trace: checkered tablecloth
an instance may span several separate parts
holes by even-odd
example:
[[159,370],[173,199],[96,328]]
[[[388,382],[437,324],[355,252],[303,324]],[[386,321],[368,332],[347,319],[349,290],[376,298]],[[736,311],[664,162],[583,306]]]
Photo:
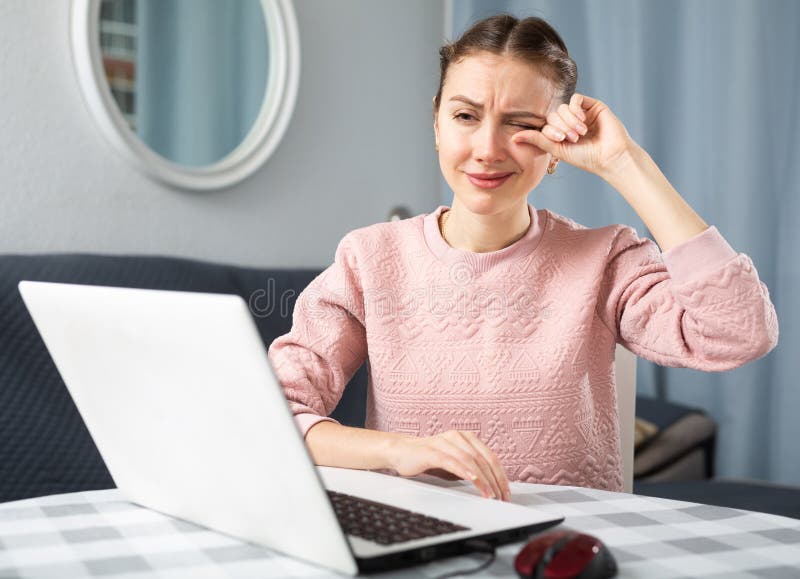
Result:
[[[117,490],[109,490],[58,495],[0,504],[0,578],[158,577],[171,578],[286,577],[327,577],[336,575],[325,570],[127,502]],[[593,534],[608,544],[620,567],[619,577],[663,578],[672,577],[723,577],[800,578],[800,520],[718,507],[572,487],[561,487],[514,483],[511,488],[516,503],[567,517],[563,526]],[[410,569],[379,575],[383,577],[431,577],[450,571],[476,567],[486,556],[477,554],[438,561]],[[483,572],[482,576],[514,578],[513,559],[523,543],[500,547],[496,563]]]

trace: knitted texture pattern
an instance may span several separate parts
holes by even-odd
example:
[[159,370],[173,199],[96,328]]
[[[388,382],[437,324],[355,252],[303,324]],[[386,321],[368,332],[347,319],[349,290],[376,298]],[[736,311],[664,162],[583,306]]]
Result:
[[749,257],[735,252],[714,227],[663,254],[651,240],[638,237],[634,229],[619,225],[590,229],[549,211],[530,208],[531,226],[524,237],[505,249],[489,253],[474,253],[449,247],[438,230],[438,211],[399,222],[378,224],[351,232],[339,244],[334,262],[297,299],[291,332],[273,341],[268,354],[303,433],[334,409],[349,379],[368,357],[370,378],[366,428],[427,436],[451,429],[474,432],[499,458],[510,480],[622,490],[622,469],[614,370],[614,351],[617,341],[639,356],[662,365],[717,371],[735,368],[765,354],[777,344],[778,323],[769,295]]

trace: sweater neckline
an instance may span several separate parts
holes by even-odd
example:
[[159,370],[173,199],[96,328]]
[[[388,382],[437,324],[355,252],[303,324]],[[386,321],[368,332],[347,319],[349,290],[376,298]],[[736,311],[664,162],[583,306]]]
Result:
[[439,218],[443,211],[451,209],[446,206],[440,206],[433,212],[425,216],[423,227],[424,234],[428,247],[437,258],[445,263],[466,262],[470,264],[476,272],[484,272],[499,264],[530,253],[535,250],[542,236],[542,226],[538,213],[532,205],[528,204],[531,223],[524,236],[505,248],[491,252],[480,253],[451,247],[444,239],[439,228]]

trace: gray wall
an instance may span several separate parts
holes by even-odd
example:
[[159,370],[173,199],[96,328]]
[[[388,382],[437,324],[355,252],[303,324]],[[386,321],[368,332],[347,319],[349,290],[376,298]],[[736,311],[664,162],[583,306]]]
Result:
[[394,204],[405,204],[415,213],[428,212],[439,203],[439,171],[433,147],[431,100],[438,80],[438,48],[443,39],[443,6],[441,1],[297,0],[295,4],[301,40],[302,66],[298,101],[290,127],[276,152],[254,176],[227,191],[194,193],[172,189],[155,182],[131,168],[105,140],[84,105],[73,69],[69,41],[69,3],[65,0],[1,0],[0,13],[0,253],[80,251],[171,255],[258,266],[325,266],[331,261],[337,242],[349,230],[383,220]]

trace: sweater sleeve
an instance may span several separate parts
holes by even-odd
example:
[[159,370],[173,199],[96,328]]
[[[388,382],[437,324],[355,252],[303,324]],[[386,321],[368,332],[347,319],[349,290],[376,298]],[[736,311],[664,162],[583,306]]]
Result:
[[684,367],[707,371],[723,371],[733,369],[764,355],[777,345],[778,333],[777,317],[766,286],[759,278],[753,263],[747,255],[735,252],[714,226],[662,254],[654,242],[637,236],[630,226],[619,229],[614,239],[603,279],[597,311],[618,342],[639,356],[664,366]]
[[334,263],[310,283],[297,299],[290,332],[274,340],[269,349],[268,355],[301,432],[305,436],[311,427],[323,420],[336,421],[326,417],[334,410],[340,399],[345,386],[365,360],[367,351],[364,321],[363,294],[360,284],[351,238],[347,235],[338,246]]

